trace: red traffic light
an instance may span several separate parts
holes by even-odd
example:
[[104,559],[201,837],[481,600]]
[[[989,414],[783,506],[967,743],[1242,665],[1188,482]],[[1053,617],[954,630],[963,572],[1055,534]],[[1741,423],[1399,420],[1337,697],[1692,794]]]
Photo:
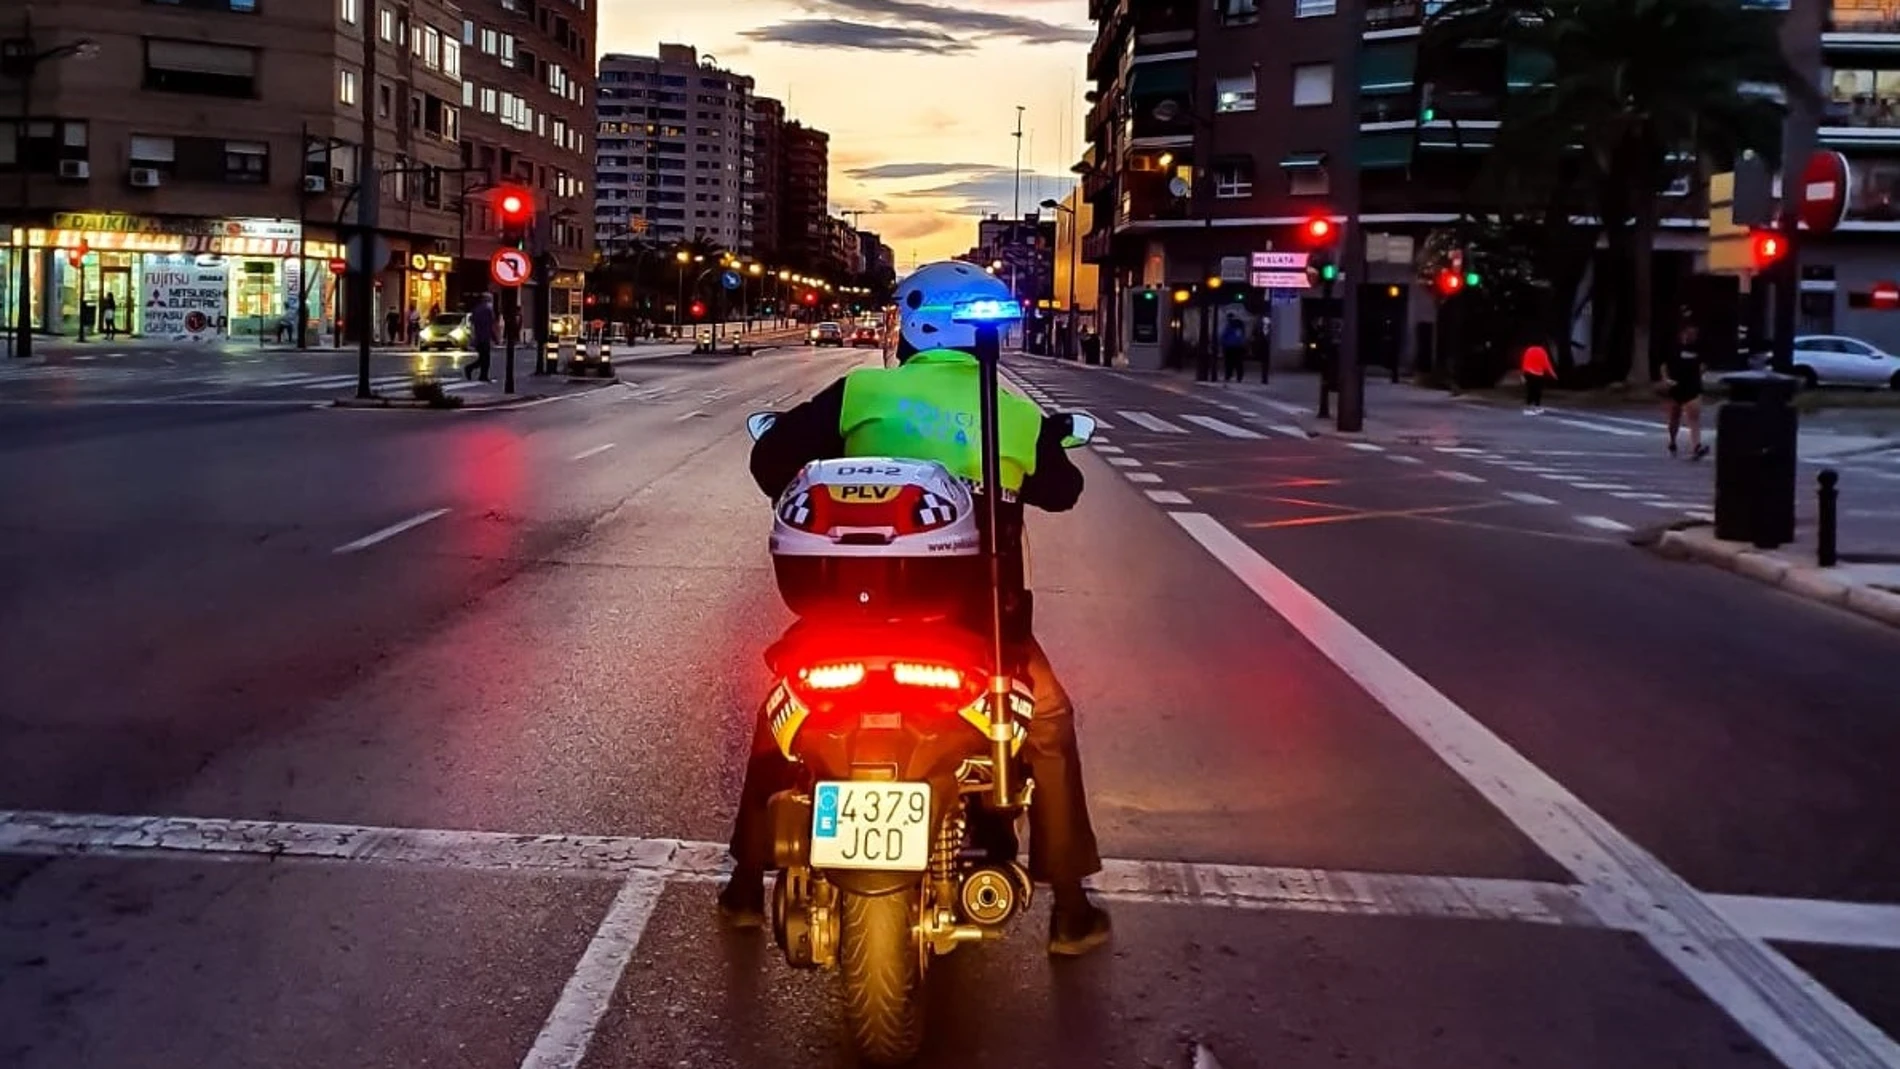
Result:
[[531,202],[530,198],[524,191],[513,188],[504,188],[498,192],[495,202],[497,210],[504,220],[518,221],[529,213]]
[[805,303],[808,305],[816,305],[818,300],[816,292],[808,292],[805,297]]
[[1786,253],[1787,245],[1785,238],[1781,235],[1772,231],[1756,231],[1751,234],[1751,249],[1753,262],[1758,269],[1764,269],[1778,262]]
[[1330,242],[1336,234],[1336,227],[1332,219],[1322,216],[1317,216],[1307,220],[1303,226],[1303,235],[1308,242],[1315,245]]
[[693,318],[698,319],[705,317],[707,309],[704,302],[695,300],[690,307],[690,311]]
[[1450,269],[1446,269],[1439,272],[1436,279],[1436,288],[1440,294],[1448,296],[1458,293],[1463,289],[1465,282],[1463,275]]

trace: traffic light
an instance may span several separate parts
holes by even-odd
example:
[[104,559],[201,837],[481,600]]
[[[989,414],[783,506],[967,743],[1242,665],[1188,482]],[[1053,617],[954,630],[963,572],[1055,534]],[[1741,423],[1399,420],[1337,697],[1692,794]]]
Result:
[[1467,275],[1448,268],[1440,271],[1437,276],[1436,283],[1436,289],[1441,297],[1448,297],[1453,296],[1462,291],[1466,283]]
[[695,300],[690,307],[690,314],[695,320],[702,319],[706,315],[707,307],[703,301]]
[[1330,244],[1337,235],[1337,226],[1331,218],[1326,216],[1315,216],[1308,219],[1303,223],[1301,232],[1306,244],[1315,247]]
[[1320,280],[1325,283],[1332,283],[1337,281],[1339,276],[1339,266],[1330,259],[1320,261],[1317,269]]
[[533,200],[530,192],[520,187],[506,186],[496,189],[493,204],[499,224],[502,245],[517,248],[525,247],[529,225],[533,212]]
[[813,292],[807,292],[805,296],[805,303],[809,306],[815,306],[818,302],[818,298],[817,294],[814,290]]
[[1756,230],[1751,233],[1751,254],[1754,267],[1759,271],[1771,268],[1783,259],[1787,250],[1787,243],[1784,236],[1772,230]]

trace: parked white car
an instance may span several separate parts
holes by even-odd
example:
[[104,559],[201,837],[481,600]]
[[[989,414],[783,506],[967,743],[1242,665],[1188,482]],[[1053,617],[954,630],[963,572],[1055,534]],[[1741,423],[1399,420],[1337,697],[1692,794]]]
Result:
[[1820,385],[1900,389],[1900,357],[1885,352],[1870,343],[1852,337],[1832,335],[1805,335],[1794,338],[1793,371],[1809,387]]

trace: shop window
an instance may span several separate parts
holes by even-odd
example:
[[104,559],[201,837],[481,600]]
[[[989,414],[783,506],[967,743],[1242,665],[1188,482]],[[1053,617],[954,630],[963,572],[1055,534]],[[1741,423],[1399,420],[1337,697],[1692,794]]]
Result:
[[227,182],[254,184],[267,184],[269,179],[269,147],[267,143],[255,142],[227,141],[224,146],[224,177]]
[[256,96],[258,51],[250,48],[147,37],[144,41],[144,88],[159,91],[239,98]]

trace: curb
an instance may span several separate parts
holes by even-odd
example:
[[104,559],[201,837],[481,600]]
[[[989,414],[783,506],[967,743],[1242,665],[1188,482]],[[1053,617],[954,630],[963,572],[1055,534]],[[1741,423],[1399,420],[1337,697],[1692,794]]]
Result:
[[1799,597],[1840,608],[1900,629],[1900,595],[1868,587],[1852,586],[1833,577],[1823,569],[1798,565],[1740,544],[1717,542],[1689,536],[1688,530],[1666,530],[1651,548],[1665,558],[1710,564],[1741,574]]

